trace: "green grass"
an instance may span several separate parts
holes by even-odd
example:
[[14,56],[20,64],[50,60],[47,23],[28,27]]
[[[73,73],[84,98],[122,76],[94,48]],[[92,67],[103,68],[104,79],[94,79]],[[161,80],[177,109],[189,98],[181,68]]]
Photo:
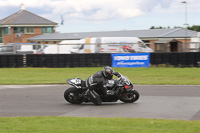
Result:
[[[9,118],[0,118],[0,133],[162,133],[200,133],[200,121],[169,120],[147,119],[118,118],[90,118],[68,117],[11,117]],[[66,79],[70,78],[79,77],[85,79],[89,76],[102,69],[102,67],[97,68],[0,68],[0,84],[53,84],[66,83]],[[173,84],[200,85],[200,68],[157,68],[153,67],[151,68],[113,68],[117,71],[128,77],[135,84]]]
[[[1,68],[0,71],[0,84],[62,84],[66,83],[66,79],[70,78],[79,77],[83,79],[84,80],[88,77],[94,74],[94,73],[103,69],[102,67],[99,67],[95,68]],[[163,84],[184,85],[200,85],[200,68],[160,68],[153,67],[149,68],[114,68],[114,70],[119,72],[126,76],[135,84],[150,84],[148,85],[156,84],[160,84],[165,85]]]
[[199,133],[200,131],[200,121],[193,121],[173,120],[168,120],[148,119],[144,119],[122,118],[90,118],[68,117],[16,117],[14,118],[0,118],[0,132],[3,133]]

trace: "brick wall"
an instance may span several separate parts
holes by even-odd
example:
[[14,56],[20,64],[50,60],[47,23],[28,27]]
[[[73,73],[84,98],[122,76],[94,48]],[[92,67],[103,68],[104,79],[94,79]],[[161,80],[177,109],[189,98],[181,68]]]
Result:
[[41,27],[35,27],[34,34],[21,34],[21,37],[17,37],[17,35],[18,34],[14,33],[14,29],[15,28],[11,27],[11,32],[10,33],[12,34],[4,35],[3,38],[3,43],[7,44],[8,43],[25,43],[29,42],[28,39],[29,38],[40,35],[42,34],[42,30]]

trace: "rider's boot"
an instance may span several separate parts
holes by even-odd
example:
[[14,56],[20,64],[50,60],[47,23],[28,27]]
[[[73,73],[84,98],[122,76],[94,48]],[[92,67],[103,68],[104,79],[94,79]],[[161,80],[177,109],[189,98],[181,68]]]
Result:
[[102,104],[102,101],[99,95],[93,90],[88,90],[87,94],[89,95],[92,102],[93,103],[96,105],[98,105]]

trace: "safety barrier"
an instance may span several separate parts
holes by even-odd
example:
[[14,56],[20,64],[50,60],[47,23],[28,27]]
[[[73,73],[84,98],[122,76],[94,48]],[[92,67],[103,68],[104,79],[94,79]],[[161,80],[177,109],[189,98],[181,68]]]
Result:
[[48,54],[45,54],[41,55],[27,55],[26,58],[27,59],[26,66],[29,67],[97,67],[109,65],[110,66],[112,62],[111,59],[111,55],[109,54],[54,54],[56,55]]
[[[111,66],[112,64],[111,54],[40,54],[29,54],[25,55],[0,55],[0,68],[7,67],[55,67],[53,68],[60,67],[96,67],[107,66]],[[189,52],[187,53],[151,53],[150,56],[150,61],[151,65],[157,66],[172,67],[170,66],[177,67],[200,67],[200,52]]]
[[178,67],[200,67],[200,52],[183,52],[179,53],[151,53],[150,58],[151,65],[162,66],[171,67],[169,66]]
[[23,55],[0,55],[0,68],[5,68],[3,67],[7,68],[22,67],[24,66],[23,59]]

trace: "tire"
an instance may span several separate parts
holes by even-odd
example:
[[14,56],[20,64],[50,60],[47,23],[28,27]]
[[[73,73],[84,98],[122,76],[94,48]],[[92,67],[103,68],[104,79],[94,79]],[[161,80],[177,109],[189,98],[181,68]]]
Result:
[[138,100],[140,96],[138,92],[135,90],[125,93],[122,93],[120,97],[120,100],[125,103],[132,103]]
[[128,52],[132,53],[136,53],[136,51],[135,50],[131,50]]
[[78,93],[78,89],[74,87],[70,87],[72,88],[68,88],[64,93],[64,97],[67,102],[74,104],[81,104],[83,102],[83,98],[80,98]]

